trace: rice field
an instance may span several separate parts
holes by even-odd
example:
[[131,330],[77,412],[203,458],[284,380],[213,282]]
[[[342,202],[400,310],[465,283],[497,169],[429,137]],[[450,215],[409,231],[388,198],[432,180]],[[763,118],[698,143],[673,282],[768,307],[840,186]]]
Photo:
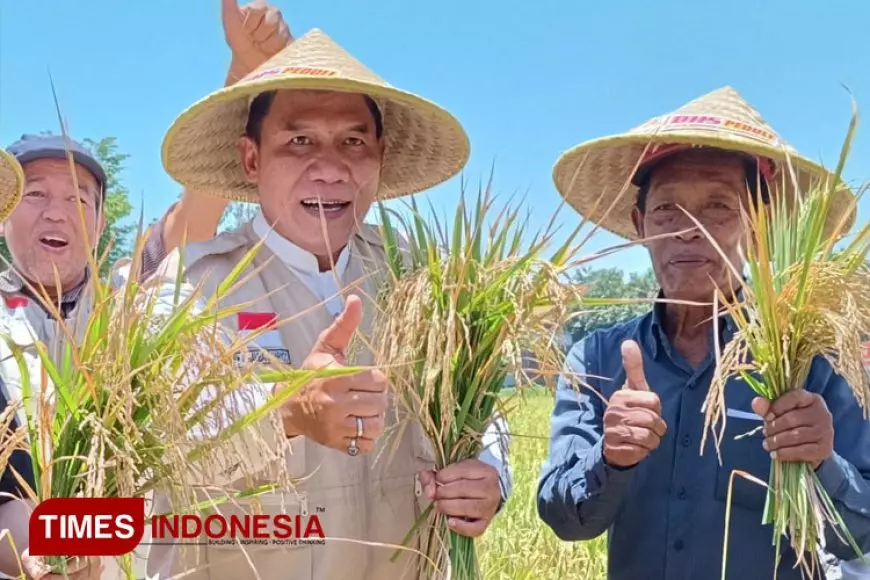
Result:
[[560,541],[538,517],[536,507],[536,489],[541,466],[546,457],[549,431],[549,419],[553,404],[551,395],[540,392],[529,392],[519,408],[512,415],[510,425],[513,435],[510,460],[513,469],[514,485],[513,496],[487,532],[477,543],[485,580],[561,580],[565,578],[581,578],[591,580],[606,579],[606,537],[602,536],[591,542],[568,543]]

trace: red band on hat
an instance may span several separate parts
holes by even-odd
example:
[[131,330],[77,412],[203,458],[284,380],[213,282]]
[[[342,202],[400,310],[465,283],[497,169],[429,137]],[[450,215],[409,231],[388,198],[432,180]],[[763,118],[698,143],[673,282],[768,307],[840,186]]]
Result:
[[[695,146],[687,144],[665,144],[667,145],[653,146],[648,148],[640,163],[639,167],[642,167],[652,162],[677,152],[693,149]],[[772,178],[774,164],[770,159],[757,156],[755,158],[759,171],[766,181],[770,182]]]

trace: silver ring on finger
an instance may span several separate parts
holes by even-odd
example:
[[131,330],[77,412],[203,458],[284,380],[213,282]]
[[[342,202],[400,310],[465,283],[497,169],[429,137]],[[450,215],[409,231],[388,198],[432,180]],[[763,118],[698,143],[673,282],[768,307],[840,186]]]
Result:
[[356,437],[360,439],[363,435],[364,429],[363,418],[359,416],[355,416],[356,422],[356,426],[357,428],[356,433]]
[[352,457],[357,456],[359,452],[359,448],[357,442],[357,438],[355,437],[351,439],[351,442],[347,450],[347,454]]

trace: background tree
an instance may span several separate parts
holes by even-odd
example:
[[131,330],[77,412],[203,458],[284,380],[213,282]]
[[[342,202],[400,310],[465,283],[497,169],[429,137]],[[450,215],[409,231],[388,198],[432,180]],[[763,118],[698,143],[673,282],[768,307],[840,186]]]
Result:
[[[98,243],[98,256],[102,256],[111,243],[107,261],[102,264],[102,274],[106,272],[116,260],[129,254],[130,236],[135,232],[136,224],[125,224],[121,222],[132,212],[128,191],[121,181],[121,175],[124,168],[123,164],[130,156],[119,151],[115,137],[106,137],[97,141],[87,139],[82,143],[89,148],[102,165],[107,175],[106,199],[104,209],[106,216],[106,227]],[[0,238],[0,252],[8,260],[12,260],[4,239]]]
[[98,256],[102,256],[106,250],[111,245],[106,263],[102,265],[103,274],[119,259],[130,254],[130,238],[137,229],[137,225],[133,223],[122,224],[122,221],[132,213],[132,206],[129,200],[129,192],[120,179],[123,168],[123,162],[130,156],[119,151],[114,137],[106,137],[97,142],[87,138],[84,143],[95,155],[103,167],[107,175],[106,200],[105,204],[106,222],[106,227],[98,245]]
[[[626,278],[625,273],[618,267],[598,269],[584,268],[572,276],[573,282],[585,286],[584,295],[589,297],[600,298],[649,299],[656,297],[659,289],[652,269],[639,273],[632,273]],[[581,315],[572,319],[567,329],[574,343],[597,329],[606,328],[625,321],[647,312],[652,307],[651,303],[639,303],[601,307],[594,307],[584,311]]]

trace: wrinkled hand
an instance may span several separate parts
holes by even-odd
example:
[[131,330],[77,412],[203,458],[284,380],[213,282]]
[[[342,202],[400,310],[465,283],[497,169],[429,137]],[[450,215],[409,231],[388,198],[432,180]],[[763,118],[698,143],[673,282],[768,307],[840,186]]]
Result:
[[85,561],[77,560],[70,562],[67,574],[60,573],[52,574],[50,568],[46,565],[41,557],[35,556],[30,556],[27,549],[22,554],[22,564],[29,579],[36,580],[100,580],[104,567],[101,558],[97,557],[88,557]]
[[[290,436],[303,435],[322,445],[346,452],[357,432],[356,417],[363,417],[363,435],[356,441],[361,453],[369,453],[374,450],[374,443],[384,430],[387,405],[387,380],[384,374],[375,368],[354,375],[329,379],[317,379],[305,386],[287,402],[282,410],[286,434]],[[347,348],[362,318],[362,304],[359,296],[349,296],[344,310],[331,326],[321,334],[318,341],[302,365],[302,369],[321,369],[347,366]]]
[[222,0],[222,20],[226,41],[232,52],[231,76],[237,80],[247,75],[283,49],[293,40],[288,26],[279,10],[264,0],[257,0],[242,7],[238,7],[238,0]]
[[622,389],[616,392],[611,396],[603,417],[604,434],[603,451],[605,460],[609,465],[617,467],[630,467],[639,463],[658,447],[667,427],[661,416],[661,404],[658,396],[650,390],[644,375],[642,356],[639,346],[633,341],[625,341],[622,345],[623,366],[626,372],[626,382]]
[[495,468],[481,461],[474,459],[452,464],[437,472],[429,470],[420,472],[419,477],[427,498],[434,503],[434,509],[448,517],[448,526],[454,531],[464,536],[475,537],[482,535],[497,512],[501,499],[501,491],[497,472]]
[[834,438],[833,420],[824,400],[820,395],[800,389],[787,392],[772,403],[764,398],[758,397],[751,402],[754,412],[763,418],[765,423],[763,431],[765,437],[764,448],[770,452],[772,459],[787,462],[806,462],[816,469],[833,454]]

